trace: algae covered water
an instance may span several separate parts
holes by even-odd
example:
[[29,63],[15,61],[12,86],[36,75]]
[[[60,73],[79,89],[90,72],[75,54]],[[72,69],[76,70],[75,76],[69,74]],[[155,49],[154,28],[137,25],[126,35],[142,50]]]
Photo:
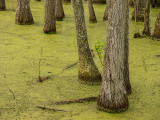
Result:
[[[31,8],[35,24],[26,26],[15,25],[15,16],[16,0],[6,0],[7,11],[1,11],[0,14],[0,78],[0,119],[5,120],[81,120],[158,120],[160,117],[159,113],[160,109],[160,42],[145,37],[137,39],[133,39],[134,29],[134,22],[130,20],[130,32],[129,36],[130,50],[129,56],[130,70],[130,78],[133,91],[129,97],[130,105],[129,109],[125,113],[113,114],[107,113],[100,111],[96,108],[96,102],[77,103],[66,105],[51,105],[52,102],[62,100],[69,100],[73,99],[93,96],[97,96],[99,92],[100,86],[87,86],[79,83],[78,80],[77,65],[63,72],[61,72],[65,67],[78,61],[78,57],[73,10],[70,3],[64,3],[64,9],[66,17],[63,22],[57,22],[57,34],[51,35],[47,35],[43,33],[44,13],[44,1],[40,2],[31,1]],[[90,48],[93,48],[96,41],[104,42],[106,39],[106,22],[102,20],[103,18],[103,13],[105,9],[105,5],[94,5],[98,23],[95,24],[89,23],[87,2],[84,2],[85,14],[86,23]],[[41,76],[47,76],[54,75],[52,79],[47,80],[42,83],[36,82],[38,78],[38,63],[40,58],[44,58],[41,64]],[[153,31],[154,25],[159,8],[151,9],[150,23],[152,32]],[[35,107],[37,106],[45,106],[51,108],[60,109],[68,112],[58,111],[43,110]],[[102,66],[96,54],[94,59],[96,64],[101,72],[102,74]],[[143,23],[138,23],[139,31],[142,31],[143,27]],[[131,14],[134,8],[130,8],[130,16]],[[14,100],[13,93],[16,98]]]

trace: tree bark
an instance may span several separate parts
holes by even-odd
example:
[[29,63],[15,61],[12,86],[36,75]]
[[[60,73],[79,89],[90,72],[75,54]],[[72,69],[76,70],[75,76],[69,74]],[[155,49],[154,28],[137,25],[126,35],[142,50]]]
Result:
[[91,22],[95,22],[96,23],[97,22],[96,15],[95,14],[93,5],[92,0],[88,0],[88,4],[89,12],[89,21]]
[[[136,17],[137,21],[142,21],[143,23],[144,19],[144,10],[146,6],[146,1],[144,0],[134,0],[134,5],[136,2],[136,14],[137,12]],[[135,7],[134,10],[132,14],[132,20],[135,20]]]
[[152,37],[155,38],[160,39],[160,11],[157,17],[157,21],[156,19],[154,31]]
[[75,22],[77,37],[77,41],[78,51],[79,59],[78,76],[79,80],[81,83],[90,84],[97,84],[101,83],[101,75],[98,70],[98,69],[95,64],[92,57],[89,46],[88,41],[86,28],[85,24],[84,13],[83,3],[82,0],[72,0],[73,7],[75,18]]
[[94,3],[106,4],[106,0],[93,0],[93,4]]
[[104,14],[103,20],[108,20],[108,4],[107,4]]
[[17,4],[16,15],[15,22],[16,24],[25,25],[29,25],[34,23],[34,22],[30,8],[29,2],[31,1],[29,0],[17,0]]
[[150,36],[151,32],[150,34],[150,26],[149,22],[150,8],[150,0],[147,0],[147,4],[145,9],[144,20],[144,28],[142,33],[144,34],[142,35]]
[[6,10],[5,1],[6,0],[0,0],[0,11],[2,11]]
[[124,56],[125,58],[125,51],[124,53],[126,41],[126,28],[127,18],[125,18],[129,15],[126,15],[128,11],[124,8],[128,7],[128,0],[109,0],[109,11],[107,33],[107,37],[105,49],[104,60],[103,73],[102,80],[102,84],[99,96],[98,95],[97,105],[99,109],[109,112],[120,112],[124,111],[129,108],[127,107],[129,106],[128,99],[126,91],[125,78],[124,80],[125,74],[124,76],[125,68],[125,64],[124,66],[125,61]]
[[[126,90],[128,94],[131,94],[132,90],[130,82],[129,71],[129,22],[128,24],[129,18],[129,6],[123,7],[126,9],[125,12],[126,18],[125,16],[126,20],[125,18],[125,40],[124,55],[124,67],[125,65],[124,70],[124,79],[126,87]],[[128,0],[125,1],[128,2]]]
[[55,17],[57,21],[62,21],[64,19],[62,18],[66,18],[65,17],[63,6],[63,1],[61,0],[56,0],[56,12]]
[[56,26],[55,11],[55,0],[45,0],[45,14],[44,23],[45,21],[44,26],[44,30],[43,28],[44,33],[45,33],[49,34],[56,33]]

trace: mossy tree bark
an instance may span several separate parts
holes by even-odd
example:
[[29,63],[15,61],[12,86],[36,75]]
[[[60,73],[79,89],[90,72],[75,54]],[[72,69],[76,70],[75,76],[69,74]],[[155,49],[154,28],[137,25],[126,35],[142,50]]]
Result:
[[89,21],[91,22],[95,22],[96,24],[97,21],[94,9],[93,5],[92,0],[88,0],[88,4],[89,12]]
[[106,4],[106,0],[93,0],[94,3]]
[[160,11],[157,17],[157,21],[156,19],[154,31],[152,37],[155,38],[160,39]]
[[[136,14],[137,12],[136,17],[137,21],[142,21],[143,23],[144,19],[144,12],[146,5],[146,0],[134,0],[134,4],[136,5]],[[134,10],[132,14],[132,20],[135,20],[135,8],[134,6]]]
[[63,6],[63,0],[56,0],[56,12],[55,17],[57,21],[62,21],[65,16]]
[[128,19],[126,14],[128,14],[126,9],[123,9],[128,7],[128,0],[110,0],[109,5],[109,14],[108,18],[107,37],[105,49],[104,60],[103,73],[102,80],[102,84],[101,88],[100,93],[97,100],[97,105],[99,109],[109,112],[120,112],[124,111],[129,108],[127,107],[129,106],[127,94],[126,90],[125,79],[124,80],[125,74],[124,76],[125,68],[125,59],[124,61],[125,54],[124,49],[125,51],[126,37],[128,33],[128,31],[126,35],[126,30],[127,26],[125,24],[129,22],[125,21]]
[[81,83],[90,84],[97,84],[101,83],[101,75],[98,70],[98,69],[95,64],[92,57],[89,46],[88,41],[86,28],[85,24],[84,11],[83,4],[82,0],[72,0],[73,7],[75,18],[75,22],[77,38],[78,53],[79,57],[78,74],[79,80]]
[[150,36],[151,32],[150,34],[150,26],[149,22],[150,8],[150,0],[147,0],[147,4],[145,9],[144,22],[144,28],[142,33],[144,34],[142,35]]
[[45,12],[44,23],[45,21],[44,26],[44,30],[43,28],[44,33],[50,34],[55,33],[56,33],[56,26],[55,11],[55,4],[56,4],[55,0],[45,0]]
[[5,1],[6,0],[0,0],[0,11],[2,11],[6,10]]
[[29,2],[31,1],[29,0],[17,0],[17,4],[16,15],[15,22],[16,24],[25,25],[33,24],[34,22],[30,8]]
[[[108,3],[105,9],[103,20],[108,20],[108,5],[109,3]],[[107,1],[109,2],[109,0]]]

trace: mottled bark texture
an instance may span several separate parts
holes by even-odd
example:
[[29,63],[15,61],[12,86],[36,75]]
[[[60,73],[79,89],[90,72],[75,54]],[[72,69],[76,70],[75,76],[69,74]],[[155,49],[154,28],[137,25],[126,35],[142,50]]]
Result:
[[157,21],[156,19],[154,31],[152,37],[155,38],[160,39],[160,11],[158,16],[157,17]]
[[5,1],[6,0],[0,0],[0,11],[2,11],[6,10]]
[[33,24],[34,22],[30,8],[29,2],[31,1],[29,0],[17,0],[17,4],[16,15],[15,22],[16,24],[25,25]]
[[145,9],[144,20],[144,28],[142,33],[144,34],[142,35],[150,36],[151,35],[150,30],[149,18],[150,12],[150,0],[147,0],[147,4]]
[[124,75],[125,70],[125,54],[124,50],[126,49],[125,47],[126,41],[126,37],[128,33],[128,31],[126,35],[127,26],[125,24],[129,22],[125,21],[129,18],[125,18],[129,15],[126,15],[128,11],[126,10],[128,6],[128,0],[109,0],[109,9],[107,31],[107,37],[105,49],[104,60],[103,73],[102,80],[102,84],[101,88],[100,93],[97,100],[97,105],[99,109],[109,112],[120,112],[124,111],[129,108],[127,107],[129,106],[127,94],[126,90],[125,79],[124,80],[125,74]]
[[[137,21],[142,21],[143,23],[144,19],[144,12],[146,5],[146,0],[134,0],[134,4],[136,4],[136,13],[137,11],[136,17]],[[135,7],[134,10],[132,14],[132,20],[135,20]]]
[[106,4],[106,0],[93,0],[94,3]]
[[44,30],[43,28],[44,33],[50,34],[55,33],[56,33],[56,26],[55,11],[55,4],[56,4],[55,0],[45,0],[45,12],[44,23],[45,21],[44,26]]
[[79,80],[81,83],[90,84],[100,84],[101,82],[101,75],[93,60],[90,50],[88,42],[87,33],[85,24],[84,11],[83,4],[82,0],[72,0],[73,7],[75,18],[75,22],[77,38],[78,53],[79,57],[78,74]]
[[56,12],[55,17],[57,21],[62,21],[64,19],[62,18],[66,18],[65,17],[63,6],[63,0],[56,0]]
[[107,4],[104,14],[103,20],[108,20],[108,4]]
[[89,21],[91,22],[95,22],[96,24],[97,20],[96,17],[93,6],[92,0],[88,0],[88,4],[89,12]]

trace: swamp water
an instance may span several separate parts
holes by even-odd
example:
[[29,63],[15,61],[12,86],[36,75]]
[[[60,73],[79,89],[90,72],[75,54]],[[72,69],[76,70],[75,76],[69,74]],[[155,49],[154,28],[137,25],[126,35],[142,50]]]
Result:
[[[63,105],[46,105],[54,101],[67,100],[92,96],[97,96],[99,92],[100,86],[87,86],[79,83],[77,76],[77,66],[71,68],[59,74],[62,70],[62,69],[78,60],[77,51],[76,35],[75,31],[73,11],[71,4],[67,2],[64,6],[66,17],[63,22],[57,22],[57,34],[53,35],[47,35],[43,33],[44,5],[44,1],[40,2],[31,1],[31,8],[35,23],[36,24],[25,26],[15,25],[15,16],[16,0],[6,0],[7,11],[0,11],[0,86],[0,119],[5,120],[158,120],[160,117],[160,47],[160,41],[154,41],[148,38],[133,39],[134,29],[134,22],[130,20],[130,52],[129,56],[130,70],[130,78],[133,90],[132,95],[129,96],[130,107],[125,113],[113,114],[103,112],[96,109],[96,102],[82,103]],[[98,23],[94,24],[88,22],[88,13],[87,2],[84,2],[86,22],[90,47],[93,48],[95,41],[99,41],[104,42],[106,38],[106,23],[102,20],[105,7],[105,5],[94,5]],[[41,64],[41,76],[57,75],[54,78],[47,80],[42,83],[36,82],[38,77],[38,65],[39,59],[43,56],[44,60]],[[154,25],[159,8],[151,9],[151,29],[153,32]],[[35,107],[37,106],[44,106],[57,109],[66,110],[67,112],[44,110]],[[96,64],[102,73],[102,67],[96,54],[95,60]],[[143,23],[138,23],[140,32],[143,28]],[[130,16],[131,14],[134,8],[130,8]],[[11,90],[16,98],[14,100]],[[40,51],[42,47],[43,51]]]

